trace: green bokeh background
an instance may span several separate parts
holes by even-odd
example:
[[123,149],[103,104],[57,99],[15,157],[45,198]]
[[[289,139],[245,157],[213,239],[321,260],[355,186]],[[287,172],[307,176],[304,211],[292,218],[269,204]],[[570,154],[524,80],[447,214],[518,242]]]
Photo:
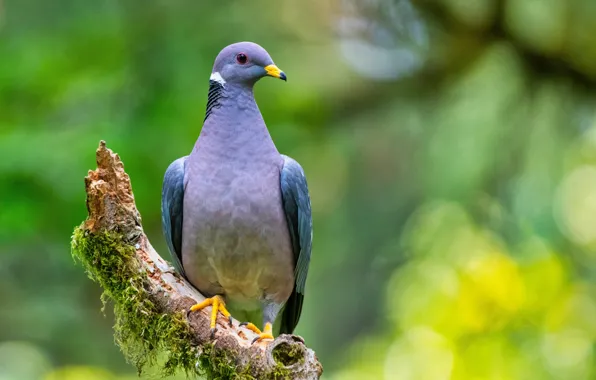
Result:
[[113,343],[111,311],[101,314],[100,291],[73,262],[68,249],[71,231],[86,217],[83,178],[94,165],[94,151],[101,138],[123,158],[146,231],[157,250],[168,256],[161,233],[159,204],[163,172],[172,160],[189,152],[201,128],[212,61],[223,46],[243,39],[261,43],[288,76],[288,83],[264,79],[256,87],[256,98],[279,150],[300,161],[309,179],[314,216],[314,249],[301,322],[297,330],[323,361],[326,379],[467,379],[595,379],[596,375],[596,4],[593,0],[395,0],[266,1],[112,0],[0,0],[0,380],[136,379],[136,375]]

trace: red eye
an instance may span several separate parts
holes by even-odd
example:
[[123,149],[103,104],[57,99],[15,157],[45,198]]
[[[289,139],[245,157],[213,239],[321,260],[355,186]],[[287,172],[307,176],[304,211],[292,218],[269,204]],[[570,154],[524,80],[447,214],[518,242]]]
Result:
[[239,64],[243,64],[247,63],[248,57],[243,53],[239,53],[238,55],[237,53],[236,59]]

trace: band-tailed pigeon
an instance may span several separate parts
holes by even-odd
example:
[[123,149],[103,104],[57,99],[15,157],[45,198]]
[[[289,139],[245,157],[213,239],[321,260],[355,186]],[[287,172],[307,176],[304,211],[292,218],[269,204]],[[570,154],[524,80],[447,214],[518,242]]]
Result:
[[[253,96],[253,86],[261,77],[270,76],[286,80],[286,75],[275,65],[267,52],[256,43],[242,42],[227,46],[217,56],[211,73],[206,113],[202,130],[190,155],[175,160],[166,170],[162,193],[162,226],[176,269],[208,299],[193,306],[191,312],[212,305],[211,334],[215,333],[217,310],[232,321],[229,310],[250,329],[260,335],[256,340],[273,339],[273,325],[278,333],[292,333],[300,318],[312,245],[312,223],[309,193],[303,169],[295,160],[277,151]],[[264,327],[262,331],[256,327],[259,323]]]

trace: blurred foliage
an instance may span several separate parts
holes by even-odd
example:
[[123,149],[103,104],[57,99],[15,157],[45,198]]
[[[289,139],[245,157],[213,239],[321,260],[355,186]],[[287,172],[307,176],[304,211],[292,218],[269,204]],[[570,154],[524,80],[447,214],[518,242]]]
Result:
[[128,171],[147,233],[161,253],[166,251],[160,229],[159,202],[162,176],[169,162],[189,152],[199,132],[204,113],[209,72],[215,55],[228,43],[248,39],[262,44],[289,76],[288,84],[264,79],[256,88],[257,100],[279,150],[301,161],[309,179],[315,220],[315,244],[302,319],[297,331],[318,352],[328,379],[593,379],[596,375],[596,91],[596,2],[589,0],[367,0],[248,2],[144,1],[0,0],[0,380],[57,379],[136,379],[113,343],[110,312],[102,316],[98,289],[72,261],[68,247],[71,230],[85,218],[83,177],[94,165],[94,151],[100,138],[121,155]]

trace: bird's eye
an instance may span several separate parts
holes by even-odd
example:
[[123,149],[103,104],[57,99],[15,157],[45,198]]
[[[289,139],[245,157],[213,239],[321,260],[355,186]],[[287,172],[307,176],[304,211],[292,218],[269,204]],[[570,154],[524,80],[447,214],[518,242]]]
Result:
[[238,55],[237,53],[236,59],[239,64],[243,64],[247,63],[248,59],[248,57],[243,53],[239,53]]

